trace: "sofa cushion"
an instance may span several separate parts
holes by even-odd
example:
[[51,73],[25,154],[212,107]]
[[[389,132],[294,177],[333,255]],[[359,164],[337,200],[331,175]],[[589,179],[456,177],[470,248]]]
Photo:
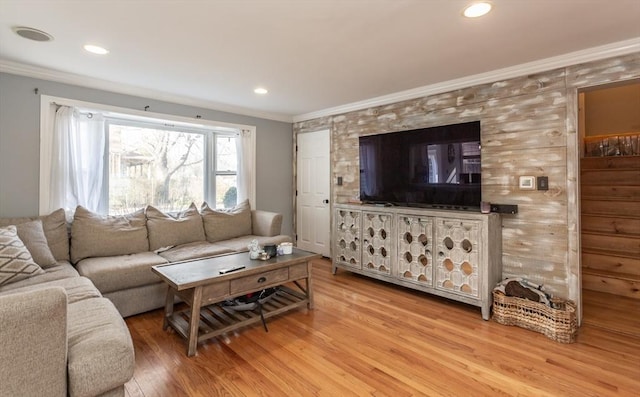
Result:
[[126,317],[165,307],[167,291],[167,284],[158,278],[158,282],[154,284],[150,284],[143,286],[115,291],[103,294],[103,296],[111,301],[120,313],[122,317]]
[[182,245],[173,248],[159,253],[158,254],[170,262],[176,262],[209,257],[233,252],[233,250],[218,243],[211,243],[204,241],[202,242],[195,242]]
[[0,219],[0,226],[17,225],[34,220],[38,219],[42,221],[42,225],[50,250],[57,261],[69,261],[69,238],[65,210],[59,209],[46,216],[32,217],[8,218]]
[[100,215],[92,212],[81,206],[77,206],[71,229],[71,259],[74,264],[85,258],[94,257],[104,257],[131,254],[148,251],[150,246],[147,237],[146,218],[143,209],[130,214],[114,216]]
[[105,298],[91,298],[68,304],[68,386],[69,396],[75,396],[79,397],[100,395],[124,384],[133,376],[135,362],[133,344],[128,330],[121,316],[111,302]]
[[51,281],[69,278],[77,278],[79,275],[75,268],[68,262],[59,262],[54,266],[43,269],[43,273],[38,275],[9,284],[0,286],[0,291],[6,291],[29,286],[45,283]]
[[63,209],[59,209],[46,216],[39,217],[42,220],[44,232],[53,255],[59,261],[70,261],[69,248],[69,234],[68,225],[66,219],[66,214]]
[[0,292],[0,296],[13,293],[17,293],[55,287],[62,287],[66,292],[68,303],[71,303],[86,299],[92,298],[103,297],[98,290],[90,280],[84,277],[71,277],[73,278],[68,278],[50,281],[34,285],[26,286],[7,291]]
[[11,225],[9,226],[0,228],[0,287],[4,285],[16,282],[45,272],[33,260],[31,255],[18,235],[16,226]]
[[247,199],[233,208],[226,210],[214,210],[209,207],[207,203],[203,203],[201,210],[202,217],[207,241],[211,242],[215,242],[241,236],[249,235],[252,233],[251,220],[251,210]]
[[87,299],[102,297],[101,293],[89,279],[84,277],[73,277],[75,278],[70,278],[52,281],[44,284],[48,286],[59,286],[64,288],[68,298],[68,303],[72,303]]
[[114,291],[156,283],[158,282],[158,278],[151,270],[151,266],[167,263],[167,260],[152,252],[143,252],[134,254],[84,259],[76,265],[79,274],[92,280],[95,285],[100,291],[103,294]]
[[50,249],[43,228],[41,219],[30,221],[16,225],[18,235],[25,245],[31,254],[33,259],[40,267],[44,268],[54,266],[57,262]]
[[205,235],[202,218],[196,206],[192,203],[187,210],[178,213],[174,215],[164,213],[152,206],[148,206],[146,210],[148,235],[149,235],[149,250],[154,251],[161,248],[174,246],[199,241],[205,241]]

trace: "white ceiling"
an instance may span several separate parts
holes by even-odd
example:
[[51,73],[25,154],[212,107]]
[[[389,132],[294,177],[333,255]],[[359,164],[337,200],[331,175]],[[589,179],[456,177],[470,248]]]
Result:
[[[492,0],[494,11],[482,18],[472,20],[461,17],[461,9],[472,0],[156,0],[73,1],[69,0],[0,0],[0,70],[38,75],[121,92],[147,94],[155,98],[289,121],[311,114],[405,91],[599,47],[620,44],[637,51],[640,46],[640,0]],[[13,26],[27,26],[49,32],[56,40],[46,43],[25,40],[12,32]],[[101,45],[111,50],[108,56],[97,56],[85,52],[81,46],[89,42]],[[269,95],[259,96],[252,92],[257,85],[269,88]]]

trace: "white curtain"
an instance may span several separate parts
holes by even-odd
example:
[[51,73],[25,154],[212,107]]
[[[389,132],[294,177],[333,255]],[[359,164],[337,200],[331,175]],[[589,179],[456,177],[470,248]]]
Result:
[[105,127],[104,119],[98,114],[81,114],[77,109],[65,106],[61,106],[56,112],[54,123],[54,127],[51,164],[51,189],[49,205],[49,212],[63,207],[68,214],[72,213],[77,205],[81,205],[92,211],[99,211],[102,193],[104,169]]
[[[253,184],[253,162],[254,160],[252,142],[252,131],[248,130],[241,130],[236,140],[236,148],[238,161],[237,178],[237,202],[239,203],[251,197],[251,191]],[[253,208],[255,208],[256,203],[250,203]]]

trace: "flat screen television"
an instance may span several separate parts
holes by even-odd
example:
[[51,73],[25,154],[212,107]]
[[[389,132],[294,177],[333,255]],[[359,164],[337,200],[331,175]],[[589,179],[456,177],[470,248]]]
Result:
[[360,173],[360,198],[362,202],[389,205],[425,207],[476,211],[480,209],[481,197],[481,178],[480,121],[365,136],[359,137]]

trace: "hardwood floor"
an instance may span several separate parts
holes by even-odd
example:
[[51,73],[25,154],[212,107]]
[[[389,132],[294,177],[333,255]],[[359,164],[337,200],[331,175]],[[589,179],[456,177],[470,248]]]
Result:
[[613,332],[637,338],[640,338],[640,299],[583,289],[583,323],[591,327],[601,328]]
[[[162,311],[158,310],[126,319],[136,348],[136,368],[134,378],[125,385],[128,397],[186,396],[477,396],[521,395],[525,396],[636,396],[640,387],[640,301],[617,301],[615,309],[603,304],[606,295],[585,297],[585,320],[575,344],[560,344],[534,332],[481,319],[480,309],[376,281],[344,271],[331,276],[329,260],[314,261],[315,309],[295,311],[270,319],[268,334],[259,324],[199,345],[197,357],[186,357],[186,342],[174,332],[162,331]],[[615,319],[615,313],[622,315],[623,319]],[[601,320],[611,323],[611,327],[605,326]]]

